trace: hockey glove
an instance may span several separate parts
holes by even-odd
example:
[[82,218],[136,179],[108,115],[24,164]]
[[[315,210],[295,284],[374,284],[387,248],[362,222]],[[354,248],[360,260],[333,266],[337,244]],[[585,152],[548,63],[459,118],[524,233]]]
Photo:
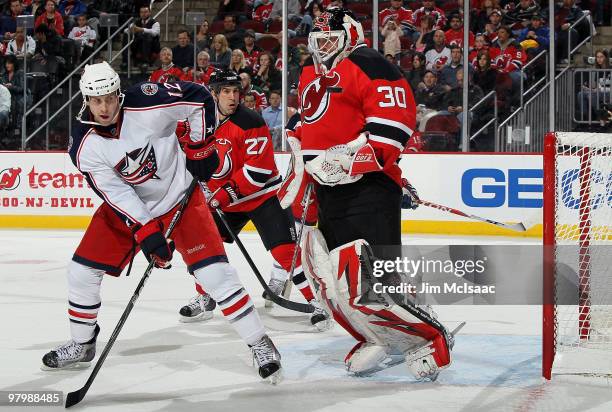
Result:
[[223,186],[217,189],[208,200],[208,204],[213,208],[222,208],[229,205],[234,202],[238,199],[238,195],[235,186],[228,182]]
[[157,268],[168,269],[171,267],[170,261],[171,261],[174,249],[175,249],[173,240],[168,241],[162,232],[163,227],[160,221],[154,219],[149,222],[135,231],[134,236],[143,253],[149,262],[153,259],[155,259],[155,265]]
[[401,209],[416,209],[420,203],[420,199],[416,190],[409,182],[406,178],[402,178],[402,194]]
[[186,168],[194,177],[201,181],[208,181],[212,176],[219,165],[219,158],[216,150],[214,137],[210,137],[207,141],[196,143],[185,144],[184,149],[186,156]]

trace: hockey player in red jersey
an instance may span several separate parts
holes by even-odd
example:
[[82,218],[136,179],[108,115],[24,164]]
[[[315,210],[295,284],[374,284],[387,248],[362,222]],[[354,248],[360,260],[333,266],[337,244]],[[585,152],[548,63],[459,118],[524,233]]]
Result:
[[[219,127],[215,133],[217,150],[221,162],[207,185],[212,193],[208,201],[209,205],[214,208],[221,208],[234,233],[239,233],[249,220],[253,222],[265,246],[271,253],[280,268],[272,271],[269,287],[276,294],[281,293],[291,267],[296,245],[293,217],[282,209],[276,195],[282,179],[276,167],[270,132],[261,115],[239,104],[241,84],[239,76],[232,71],[217,71],[211,76],[210,85],[218,104]],[[316,300],[303,272],[299,255],[292,280],[304,297],[315,309],[311,316],[311,323],[319,330],[327,330],[330,325],[330,317]],[[215,305],[210,296],[206,294],[200,283],[196,278],[196,288],[198,294],[189,305],[184,306],[180,311],[182,321],[206,320],[210,318]],[[232,242],[231,236],[215,213],[215,219],[222,237],[225,241]]]
[[[363,45],[363,29],[349,10],[332,8],[321,14],[315,21],[308,40],[314,63],[303,68],[298,88],[301,116],[300,125],[289,140],[296,159],[302,157],[305,172],[302,176],[299,161],[294,162],[294,172],[290,179],[305,183],[315,180],[318,205],[318,228],[308,231],[302,247],[302,263],[318,294],[341,326],[359,341],[345,358],[346,370],[357,375],[366,375],[406,360],[410,371],[419,379],[435,379],[440,370],[449,366],[452,337],[427,309],[386,295],[380,297],[385,303],[368,303],[362,294],[362,282],[370,282],[372,274],[359,263],[368,259],[369,245],[401,245],[400,212],[402,193],[399,157],[415,126],[416,107],[410,88],[399,69],[387,61],[376,51]],[[289,182],[283,197],[283,206],[297,201],[297,189]]]
[[[217,123],[215,101],[205,87],[190,82],[158,83],[142,82],[121,93],[119,76],[107,62],[86,66],[80,80],[80,87],[84,100],[72,132],[69,153],[75,165],[85,176],[90,186],[104,201],[95,213],[68,267],[68,313],[72,340],[43,355],[43,369],[52,370],[87,366],[94,357],[99,329],[97,319],[101,304],[100,288],[104,274],[119,276],[139,250],[158,267],[169,268],[175,247],[193,274],[215,299],[238,334],[250,347],[261,377],[276,382],[281,377],[280,355],[267,335],[250,298],[241,284],[235,269],[229,265],[222,242],[201,190],[194,191],[172,234],[173,241],[167,241],[164,232],[193,178],[208,180],[219,163],[213,134]],[[185,143],[185,155],[181,151],[174,133],[176,121],[187,118],[192,128],[189,142]]]

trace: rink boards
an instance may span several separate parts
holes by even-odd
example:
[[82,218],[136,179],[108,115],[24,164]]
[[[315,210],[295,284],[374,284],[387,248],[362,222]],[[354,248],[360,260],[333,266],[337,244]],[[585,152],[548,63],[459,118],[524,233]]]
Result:
[[[400,165],[404,177],[408,178],[418,191],[421,199],[457,209],[467,213],[498,221],[512,223],[521,221],[530,228],[527,232],[517,233],[434,209],[422,206],[415,210],[403,210],[402,215],[402,229],[404,233],[464,234],[468,235],[541,236],[542,186],[542,156],[538,154],[474,154],[442,153],[428,154],[403,154]],[[64,152],[0,152],[0,228],[48,228],[81,229],[86,227],[92,215],[101,202]],[[280,173],[285,173],[289,159],[289,154],[280,153],[275,156]],[[249,224],[246,229],[255,229]]]

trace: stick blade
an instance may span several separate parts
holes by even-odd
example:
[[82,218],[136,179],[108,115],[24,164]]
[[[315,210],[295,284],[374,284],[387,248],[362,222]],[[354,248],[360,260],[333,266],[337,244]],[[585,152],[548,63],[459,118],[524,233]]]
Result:
[[68,393],[67,397],[66,398],[65,408],[69,408],[79,403],[84,397],[86,393],[87,392],[85,388],[82,388],[78,390],[73,392]]

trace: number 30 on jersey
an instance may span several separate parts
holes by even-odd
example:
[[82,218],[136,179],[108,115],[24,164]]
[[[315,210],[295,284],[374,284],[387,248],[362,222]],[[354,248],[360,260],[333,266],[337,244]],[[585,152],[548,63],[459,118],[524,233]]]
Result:
[[404,88],[397,86],[394,87],[390,86],[380,86],[377,88],[377,92],[382,94],[382,99],[379,103],[379,106],[383,108],[390,107],[395,107],[406,108],[406,93]]

